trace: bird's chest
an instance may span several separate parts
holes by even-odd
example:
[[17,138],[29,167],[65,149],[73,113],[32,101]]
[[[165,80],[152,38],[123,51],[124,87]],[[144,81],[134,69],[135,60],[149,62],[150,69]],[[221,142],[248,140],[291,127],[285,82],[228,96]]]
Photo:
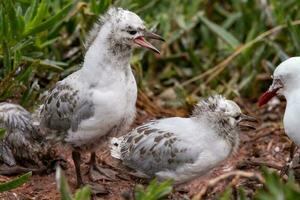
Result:
[[92,96],[93,102],[95,106],[95,114],[94,119],[97,124],[101,124],[105,123],[109,127],[114,127],[119,126],[120,123],[125,123],[124,120],[127,121],[127,119],[131,122],[135,113],[135,106],[137,95],[137,88],[135,80],[132,76],[128,78],[120,78],[114,81],[107,85],[99,87],[95,87],[92,91]]
[[293,106],[287,105],[283,121],[284,123],[284,127],[286,134],[298,145],[296,146],[300,146],[300,123],[299,116],[300,108],[297,104],[297,106]]

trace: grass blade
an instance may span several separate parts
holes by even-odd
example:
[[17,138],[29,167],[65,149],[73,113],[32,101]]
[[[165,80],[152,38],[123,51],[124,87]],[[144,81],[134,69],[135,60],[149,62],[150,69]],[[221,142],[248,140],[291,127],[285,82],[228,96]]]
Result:
[[5,183],[1,183],[0,186],[0,192],[2,192],[10,190],[18,187],[22,185],[28,181],[32,175],[32,172],[29,172],[17,178],[12,180]]
[[51,17],[47,20],[37,25],[26,30],[24,34],[26,36],[34,34],[36,34],[43,31],[49,29],[47,28],[54,26],[52,25],[60,22],[58,21],[60,21],[66,16],[70,9],[73,5],[72,3],[71,3],[66,6],[60,11],[58,13]]
[[68,186],[67,181],[63,173],[63,172],[60,167],[57,167],[56,172],[56,180],[58,189],[61,195],[61,199],[64,200],[71,200],[73,199],[71,195],[70,190]]
[[211,21],[210,20],[203,16],[199,16],[200,20],[213,32],[224,41],[228,44],[234,49],[240,45],[240,43],[233,35],[223,28],[215,23]]
[[38,0],[32,0],[31,4],[27,10],[26,11],[24,18],[26,22],[28,22],[33,19],[37,11],[38,7]]

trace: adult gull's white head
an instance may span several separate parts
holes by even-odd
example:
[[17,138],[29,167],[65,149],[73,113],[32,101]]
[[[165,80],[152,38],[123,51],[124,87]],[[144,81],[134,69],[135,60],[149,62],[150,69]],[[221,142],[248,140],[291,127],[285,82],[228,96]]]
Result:
[[286,60],[279,65],[278,66],[275,70],[273,74],[273,82],[272,84],[266,92],[260,97],[259,102],[259,106],[261,106],[267,103],[270,99],[278,94],[284,95],[286,98],[294,91],[300,88],[299,86],[300,84],[300,57],[293,57]]

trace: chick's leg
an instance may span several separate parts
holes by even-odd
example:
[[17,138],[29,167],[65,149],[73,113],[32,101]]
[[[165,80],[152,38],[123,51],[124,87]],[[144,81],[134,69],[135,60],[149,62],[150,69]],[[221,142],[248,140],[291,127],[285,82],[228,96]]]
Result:
[[76,174],[77,180],[77,186],[78,188],[84,185],[82,178],[81,173],[80,167],[81,157],[80,153],[76,151],[72,151],[72,157],[75,167]]
[[101,166],[97,165],[96,158],[96,154],[95,152],[91,152],[89,164],[90,165],[89,170],[89,174],[92,181],[103,180],[115,180],[116,178],[116,172],[108,168],[104,168]]

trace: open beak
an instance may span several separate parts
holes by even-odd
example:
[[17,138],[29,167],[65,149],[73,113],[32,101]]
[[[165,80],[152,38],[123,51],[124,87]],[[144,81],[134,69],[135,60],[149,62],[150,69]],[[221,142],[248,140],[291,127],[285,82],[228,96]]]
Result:
[[146,32],[148,31],[144,32],[144,36],[139,36],[134,39],[134,43],[135,43],[140,46],[146,48],[147,48],[159,54],[161,54],[159,53],[161,52],[144,38],[154,39],[162,41],[165,41],[162,37],[154,33],[150,32]]
[[[254,121],[254,123],[258,123],[258,120],[255,118],[254,117],[243,114],[241,114],[239,123],[237,124],[241,127],[246,129],[250,129],[255,130],[256,128],[257,127],[253,124],[252,124]],[[251,123],[247,123],[248,122],[253,122]]]
[[269,88],[265,93],[261,95],[258,101],[258,105],[261,106],[265,104],[269,101],[275,96],[276,96],[278,90],[282,88],[283,86],[283,85],[280,79],[274,79],[272,84]]

